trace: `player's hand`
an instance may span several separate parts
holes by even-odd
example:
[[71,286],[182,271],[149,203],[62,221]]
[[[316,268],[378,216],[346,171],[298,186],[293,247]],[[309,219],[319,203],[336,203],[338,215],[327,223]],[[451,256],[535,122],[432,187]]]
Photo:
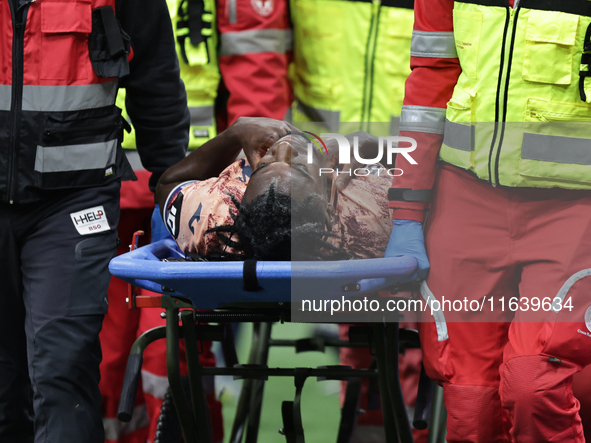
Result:
[[256,169],[257,164],[271,146],[280,138],[291,132],[298,131],[294,126],[284,121],[276,120],[267,118],[241,117],[228,129],[233,142],[238,143],[244,152],[247,159],[253,170]]
[[396,257],[406,255],[415,257],[417,261],[418,267],[410,280],[414,280],[418,278],[426,279],[429,273],[430,265],[426,252],[424,242],[424,236],[421,222],[409,220],[393,220],[393,227],[389,242],[385,252],[385,257]]

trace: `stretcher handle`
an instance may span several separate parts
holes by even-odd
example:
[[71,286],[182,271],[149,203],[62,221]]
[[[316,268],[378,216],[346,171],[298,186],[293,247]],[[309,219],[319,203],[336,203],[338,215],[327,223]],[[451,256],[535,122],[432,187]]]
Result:
[[162,284],[157,283],[149,280],[139,279],[128,279],[132,282],[131,284],[132,286],[149,290],[149,291],[161,294],[168,291],[164,291]]
[[120,400],[117,417],[121,422],[129,422],[132,417],[140,378],[143,359],[142,354],[131,353],[128,359]]
[[426,373],[423,365],[421,365],[421,369],[417,396],[415,409],[413,419],[413,426],[420,431],[428,428],[430,422],[431,412],[432,396],[435,382],[428,377]]

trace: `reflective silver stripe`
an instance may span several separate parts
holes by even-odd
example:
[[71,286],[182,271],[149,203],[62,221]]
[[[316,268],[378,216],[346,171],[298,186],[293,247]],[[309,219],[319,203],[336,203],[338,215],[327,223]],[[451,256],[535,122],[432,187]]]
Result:
[[213,126],[213,116],[214,110],[213,106],[204,106],[202,107],[189,107],[190,114],[191,118],[191,126]]
[[401,110],[400,125],[400,131],[406,131],[421,132],[437,134],[444,134],[446,109],[442,108],[419,106],[413,106],[403,105]]
[[103,418],[103,422],[106,440],[119,441],[121,437],[136,430],[149,426],[149,420],[146,405],[142,404],[134,408],[130,422],[122,422],[115,418]]
[[54,112],[73,111],[96,108],[113,105],[115,102],[118,82],[116,80],[111,82],[101,84],[83,85],[55,86],[41,86],[23,85],[23,100],[22,107],[23,111]]
[[555,298],[560,299],[560,306],[556,303],[552,303],[552,310],[555,312],[559,312],[562,305],[567,294],[576,282],[583,278],[591,275],[591,269],[584,269],[572,275],[563,285],[558,292]]
[[474,151],[474,126],[467,124],[461,124],[450,121],[446,119],[445,124],[444,138],[443,143],[449,147],[464,151]]
[[148,394],[154,397],[159,399],[163,399],[169,384],[167,376],[159,376],[144,370],[141,371],[142,379],[142,384],[143,392]]
[[396,136],[399,134],[400,128],[400,117],[391,117],[390,126],[390,135]]
[[247,31],[226,33],[221,35],[221,41],[220,56],[227,56],[244,54],[269,52],[284,53],[292,47],[292,35],[290,30],[274,29],[261,29],[259,30],[251,30]]
[[521,157],[524,159],[536,160],[540,161],[584,165],[591,165],[591,140],[587,139],[559,136],[524,133]]
[[101,169],[114,164],[116,158],[117,140],[112,140],[107,142],[49,147],[37,146],[35,166],[35,171],[43,173],[75,171],[94,169]]
[[[159,376],[151,373],[145,370],[141,370],[142,378],[142,382],[143,392],[159,399],[163,399],[169,384],[167,376]],[[205,394],[210,394],[214,392],[215,385],[213,376],[203,376],[202,379]]]
[[438,341],[443,341],[449,339],[448,332],[445,317],[440,306],[438,310],[434,310],[433,305],[433,301],[436,300],[433,294],[427,285],[426,281],[423,281],[420,290],[422,296],[430,307],[432,313],[435,320],[436,328],[438,336]]
[[229,0],[229,23],[234,25],[237,21],[237,12],[236,1],[238,0]]
[[338,132],[340,120],[340,111],[334,111],[317,108],[305,104],[299,100],[297,102],[297,109],[304,114],[313,122],[323,123],[330,131],[334,132]]
[[283,118],[284,121],[291,123],[293,123],[293,112],[291,107],[288,107],[288,108]]
[[139,154],[136,149],[124,149],[124,151],[125,155],[131,166],[134,171],[143,170],[145,169],[142,164],[140,159]]
[[0,111],[10,111],[11,107],[12,86],[10,85],[0,85]]
[[457,54],[453,32],[438,32],[418,31],[414,30],[412,34],[410,55],[416,57],[437,58],[457,58]]

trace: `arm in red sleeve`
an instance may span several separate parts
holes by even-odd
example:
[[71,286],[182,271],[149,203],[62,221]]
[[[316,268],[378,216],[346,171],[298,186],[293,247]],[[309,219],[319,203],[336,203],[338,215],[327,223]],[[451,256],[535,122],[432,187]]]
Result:
[[292,96],[287,74],[292,40],[289,19],[289,9],[287,0],[219,0],[216,4],[217,19],[220,39],[219,65],[223,81],[230,95],[227,104],[228,124],[233,124],[240,116],[267,117],[282,120],[291,104]]
[[[394,178],[392,189],[428,190],[432,189],[435,177],[437,157],[443,138],[443,131],[446,104],[450,99],[461,70],[455,51],[453,36],[453,0],[415,0],[415,21],[411,46],[411,67],[412,71],[405,84],[405,95],[400,124],[400,136],[413,138],[417,143],[417,149],[410,154],[417,164],[411,164],[403,155],[398,155],[395,167],[404,170],[403,175]],[[423,201],[392,200],[389,205],[393,210],[393,219],[408,219],[422,222],[427,203]]]

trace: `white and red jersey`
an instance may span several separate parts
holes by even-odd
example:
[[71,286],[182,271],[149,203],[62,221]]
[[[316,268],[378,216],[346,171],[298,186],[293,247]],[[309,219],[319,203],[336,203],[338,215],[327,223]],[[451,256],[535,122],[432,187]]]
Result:
[[[187,182],[179,185],[170,193],[165,204],[163,215],[167,227],[182,251],[206,256],[222,248],[215,232],[206,233],[208,229],[234,223],[230,212],[236,215],[238,211],[233,202],[231,194],[239,203],[243,198],[252,170],[244,158],[228,166],[219,176],[202,181]],[[380,165],[369,168],[370,174],[353,179],[344,190],[338,191],[334,186],[332,190],[335,213],[332,229],[339,237],[327,240],[359,258],[382,257],[392,228],[385,197],[389,184],[389,179]]]

